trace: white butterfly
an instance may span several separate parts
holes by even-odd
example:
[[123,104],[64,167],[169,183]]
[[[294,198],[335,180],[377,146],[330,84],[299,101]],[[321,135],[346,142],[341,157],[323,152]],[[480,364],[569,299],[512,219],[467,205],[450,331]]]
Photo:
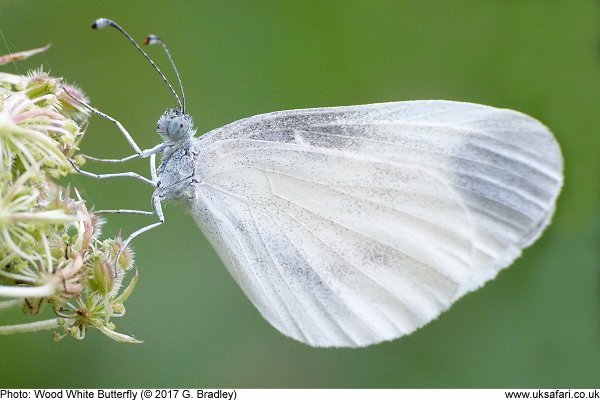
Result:
[[148,151],[135,150],[141,157],[160,152],[164,154],[155,179],[155,207],[161,221],[141,231],[162,223],[161,200],[178,199],[186,201],[196,222],[217,251],[228,270],[265,319],[285,335],[313,346],[359,347],[401,337],[428,323],[468,292],[477,289],[511,263],[538,238],[551,219],[563,180],[561,151],[551,132],[537,120],[515,111],[474,104],[448,101],[411,101],[356,106],[283,111],[246,118],[197,137],[184,107],[166,111],[157,124],[164,143]]

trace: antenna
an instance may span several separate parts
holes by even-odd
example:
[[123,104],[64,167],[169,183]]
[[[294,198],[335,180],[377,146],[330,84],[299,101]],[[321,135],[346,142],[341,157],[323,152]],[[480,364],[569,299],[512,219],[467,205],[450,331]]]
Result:
[[109,26],[114,28],[121,32],[142,54],[147,60],[155,69],[159,74],[163,80],[167,85],[175,97],[179,105],[179,107],[183,112],[184,108],[180,98],[175,91],[165,76],[159,68],[139,45],[135,41],[124,29],[115,22],[109,19],[103,18],[99,18],[90,26],[94,29],[101,29]]
[[146,37],[144,41],[145,45],[152,45],[158,43],[162,46],[174,70],[177,77],[181,93],[183,105],[182,112],[185,114],[186,103],[184,91],[181,79],[175,64],[171,55],[165,43],[159,36],[150,34]]

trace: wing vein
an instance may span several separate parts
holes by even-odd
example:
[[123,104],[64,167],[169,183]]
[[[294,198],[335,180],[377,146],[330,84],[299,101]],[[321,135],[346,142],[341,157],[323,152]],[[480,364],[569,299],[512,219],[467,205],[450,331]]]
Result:
[[[273,255],[268,243],[265,239],[254,214],[253,210],[249,208],[251,216],[258,232],[262,243],[273,264],[276,268],[282,280],[286,285],[288,289],[309,319],[310,319],[315,326],[319,326],[316,322],[312,317],[306,308],[303,302],[299,298],[296,293],[292,288],[289,283],[282,271],[281,265],[277,261]],[[303,329],[301,324],[297,321],[294,314],[287,306],[286,302],[282,300],[282,301],[289,313],[291,318],[294,322],[299,331],[305,339],[308,339],[309,337]]]
[[443,276],[441,273],[430,267],[428,263],[402,250],[380,240],[376,238],[372,238],[359,231],[356,230],[341,223],[337,222],[326,216],[314,212],[303,205],[297,202],[274,193],[273,195],[283,200],[291,203],[305,210],[314,215],[316,215],[340,227],[356,234],[362,237],[367,239],[372,240],[393,251],[396,251],[416,261],[420,264],[429,268],[435,273],[439,274]]
[[[221,218],[228,222],[234,233],[238,245],[241,249],[245,260],[246,260],[246,264],[251,271],[255,281],[263,292],[265,297],[271,304],[271,309],[275,310],[279,317],[279,321],[283,322],[284,320],[281,315],[278,308],[258,277],[252,267],[244,245],[239,235],[238,231],[228,217],[226,216],[217,209],[213,207],[211,207],[215,213],[221,216]],[[198,191],[203,198],[206,205],[210,207],[210,203],[204,195],[201,190]],[[231,260],[235,260],[235,258],[230,255]],[[237,269],[237,266],[232,266]],[[236,264],[233,261],[232,264]]]
[[[274,223],[278,225],[281,230],[283,234],[294,247],[298,253],[302,256],[306,263],[313,271],[319,278],[340,301],[342,305],[347,306],[342,300],[339,296],[329,285],[308,261],[300,251],[296,245],[289,237],[285,232],[284,227],[280,225],[278,221],[270,215],[269,215]],[[356,343],[356,342],[329,312],[326,306],[323,304],[315,297],[315,299],[319,305],[321,310],[325,314],[329,314],[330,319],[336,326],[339,330],[347,339]],[[281,271],[281,267],[273,257],[270,249],[268,249],[269,254],[277,265],[279,270]],[[309,316],[316,326],[320,326],[314,320],[313,318]],[[295,297],[299,300],[294,292]],[[293,291],[290,286],[290,290]]]
[[[411,219],[423,222],[431,228],[446,232],[450,236],[452,236],[459,240],[467,240],[463,238],[456,232],[449,230],[444,226],[422,217],[408,213],[404,211],[397,209],[386,204],[377,202],[371,199],[353,194],[347,191],[340,190],[334,186],[329,187],[335,191],[341,194],[373,204],[377,206],[385,208],[403,215],[409,219]],[[469,261],[464,259],[454,252],[448,252],[448,254],[452,256],[464,264],[469,265],[470,263]],[[470,240],[467,241],[470,243]]]
[[[275,204],[292,219],[302,226],[317,240],[332,252],[332,253],[345,262],[350,265],[353,269],[383,290],[388,296],[402,304],[405,309],[405,311],[414,316],[418,320],[421,318],[406,304],[404,300],[399,297],[385,286],[370,275],[365,272],[322,239],[308,226],[300,221],[280,206],[281,205]],[[402,328],[397,325],[395,321],[389,318],[386,313],[381,310],[375,304],[373,305],[384,318],[399,330],[404,331]]]

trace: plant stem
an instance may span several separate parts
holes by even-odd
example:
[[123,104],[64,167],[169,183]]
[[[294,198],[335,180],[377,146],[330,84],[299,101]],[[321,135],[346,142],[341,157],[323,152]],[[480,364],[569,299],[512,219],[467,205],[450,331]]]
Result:
[[0,326],[0,335],[7,335],[19,333],[34,332],[36,331],[53,329],[58,327],[58,319],[56,318],[51,319],[22,324],[10,325],[4,326]]
[[5,310],[19,305],[21,300],[15,299],[12,300],[0,301],[0,310]]
[[46,297],[51,296],[55,294],[55,290],[54,285],[50,284],[46,284],[42,286],[0,286],[0,296],[7,297],[25,298],[30,297]]

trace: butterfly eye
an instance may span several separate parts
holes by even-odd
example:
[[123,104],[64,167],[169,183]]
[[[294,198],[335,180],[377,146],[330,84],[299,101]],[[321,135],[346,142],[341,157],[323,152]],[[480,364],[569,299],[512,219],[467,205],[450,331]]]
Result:
[[177,140],[181,138],[188,132],[190,127],[188,121],[183,117],[175,117],[170,120],[167,127],[167,136],[173,140]]

